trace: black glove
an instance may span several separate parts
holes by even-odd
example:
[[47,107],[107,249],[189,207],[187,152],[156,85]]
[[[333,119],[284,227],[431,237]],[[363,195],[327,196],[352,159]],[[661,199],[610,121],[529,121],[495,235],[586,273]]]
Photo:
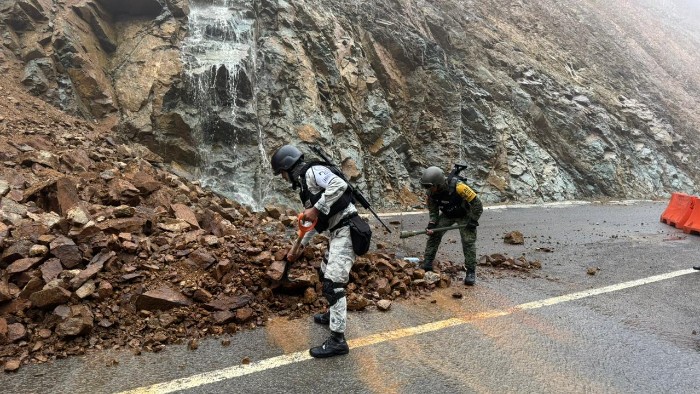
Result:
[[467,224],[466,228],[471,231],[475,231],[476,229],[479,225],[478,221],[474,220],[470,220]]
[[432,222],[429,222],[426,229],[429,230],[433,229],[437,227],[437,224],[436,223],[431,221]]

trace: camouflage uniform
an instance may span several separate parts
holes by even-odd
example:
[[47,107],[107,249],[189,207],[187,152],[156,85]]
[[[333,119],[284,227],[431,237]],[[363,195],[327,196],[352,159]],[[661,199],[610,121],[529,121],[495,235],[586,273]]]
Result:
[[[334,287],[331,291],[339,295],[336,302],[330,306],[330,328],[332,332],[344,333],[346,328],[347,312],[347,299],[345,295],[344,285],[349,281],[349,274],[356,257],[352,246],[349,225],[334,229],[342,220],[358,211],[351,202],[346,208],[329,218],[330,239],[327,256],[321,266],[324,282],[329,281],[334,282]],[[323,166],[312,166],[305,174],[306,184],[311,194],[323,193],[322,197],[313,205],[323,214],[330,213],[330,208],[341,196],[348,186],[342,179]],[[306,245],[317,232],[311,231],[305,235],[302,244]]]
[[[304,208],[302,216],[308,220],[316,220],[315,231],[308,232],[302,240],[302,245],[306,246],[317,231],[322,232],[328,230],[330,234],[328,252],[320,274],[323,294],[329,303],[329,312],[314,315],[314,322],[330,326],[331,335],[323,344],[309,349],[310,355],[315,358],[324,358],[347,354],[349,347],[344,335],[347,317],[347,302],[345,287],[349,279],[349,273],[355,259],[349,225],[351,219],[358,215],[353,202],[352,191],[339,170],[332,166],[328,167],[326,162],[315,161],[305,162],[303,153],[294,145],[283,145],[272,155],[270,163],[273,171],[291,183],[293,189],[300,189],[299,195]],[[289,250],[286,257],[291,263],[299,257],[298,251]]]
[[[444,227],[456,224],[472,224],[477,223],[483,211],[483,205],[473,190],[461,180],[447,186],[448,190],[444,190],[434,193],[428,192],[428,203],[430,222],[434,223],[434,227]],[[464,265],[466,269],[476,269],[476,245],[477,231],[475,226],[471,228],[467,227],[459,229],[464,257]],[[445,232],[441,231],[429,235],[425,251],[424,261],[427,266],[431,266]],[[441,212],[445,207],[447,198],[453,198],[461,203],[461,209],[456,210],[458,217],[453,217]]]

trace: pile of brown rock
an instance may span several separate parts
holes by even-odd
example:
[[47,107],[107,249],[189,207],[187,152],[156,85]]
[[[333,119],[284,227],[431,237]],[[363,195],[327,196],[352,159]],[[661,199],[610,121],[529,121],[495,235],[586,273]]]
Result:
[[[267,207],[265,212],[254,213],[239,204],[201,187],[143,146],[114,142],[111,122],[98,123],[72,117],[17,88],[14,69],[0,66],[0,142],[0,368],[11,372],[28,363],[39,363],[101,349],[130,349],[134,352],[157,351],[172,343],[188,343],[194,350],[200,338],[264,325],[273,316],[306,317],[325,308],[316,270],[327,247],[323,237],[316,237],[283,281],[272,280],[267,271],[284,257],[295,235],[295,212],[281,207]],[[357,258],[348,288],[349,309],[356,310],[448,285],[449,276],[428,274],[388,253],[376,253]]]
[[[161,350],[166,344],[188,342],[204,336],[235,332],[241,329],[264,325],[271,315],[301,317],[322,309],[324,302],[316,270],[327,244],[320,235],[305,251],[304,257],[291,268],[287,281],[275,281],[266,273],[275,262],[283,260],[294,234],[295,212],[277,207],[268,207],[266,212],[256,213],[167,170],[162,160],[143,146],[118,144],[108,138],[96,137],[88,123],[35,122],[24,120],[5,124],[0,139],[0,246],[0,361],[9,372],[29,362],[41,362],[83,353],[89,349],[131,348],[135,352]],[[449,276],[433,277],[392,255],[379,253],[358,258],[348,288],[350,310],[359,310],[382,300],[391,300],[449,284]]]
[[478,261],[478,265],[495,267],[499,269],[504,269],[520,271],[529,271],[542,268],[542,263],[538,260],[531,261],[522,256],[515,258],[503,254],[495,253],[497,254],[486,255],[482,255]]

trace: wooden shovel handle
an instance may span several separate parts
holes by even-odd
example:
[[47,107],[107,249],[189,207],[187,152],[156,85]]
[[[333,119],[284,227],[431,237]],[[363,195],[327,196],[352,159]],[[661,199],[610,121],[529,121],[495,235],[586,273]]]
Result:
[[292,256],[296,256],[301,245],[301,244],[303,237],[304,236],[298,236],[296,240],[291,249],[289,253]]

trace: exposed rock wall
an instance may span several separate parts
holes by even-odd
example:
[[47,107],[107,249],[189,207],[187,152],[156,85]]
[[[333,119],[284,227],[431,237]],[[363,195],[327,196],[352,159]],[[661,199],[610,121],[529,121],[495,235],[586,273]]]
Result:
[[[260,52],[269,59],[260,75],[277,75],[268,95],[271,108],[282,106],[281,116],[270,111],[270,121],[262,121],[274,141],[277,130],[286,130],[285,139],[304,140],[304,136],[286,123],[295,118],[317,130],[322,144],[334,147],[345,162],[354,163],[374,198],[383,195],[398,199],[409,190],[415,190],[421,169],[435,163],[447,169],[453,162],[466,162],[470,167],[467,172],[486,199],[493,201],[514,200],[543,201],[603,196],[649,198],[677,190],[697,191],[698,123],[697,107],[699,79],[693,72],[697,59],[698,18],[683,26],[673,26],[650,6],[570,4],[564,7],[553,1],[524,2],[514,1],[459,2],[385,1],[378,2],[310,1],[302,3],[262,2],[262,31]],[[668,11],[677,16],[685,8]],[[637,15],[637,21],[624,16]]]
[[[183,72],[182,44],[187,35],[189,9],[211,3],[180,0],[156,1],[77,0],[54,3],[47,0],[0,1],[4,44],[26,63],[24,82],[28,89],[67,110],[100,119],[118,116],[117,133],[141,143],[195,173],[203,158],[195,131],[214,134],[213,156],[234,156],[234,164],[222,162],[220,175],[255,186],[257,203],[273,201],[286,187],[270,176],[267,158],[281,143],[319,143],[328,149],[374,204],[416,204],[421,192],[417,182],[423,167],[436,164],[447,169],[456,161],[470,165],[465,172],[486,201],[546,201],[596,197],[645,198],[664,196],[673,191],[698,193],[700,181],[698,139],[700,83],[700,12],[694,3],[682,0],[625,2],[539,1],[304,0],[291,2],[282,0],[228,1],[231,10],[254,22],[253,55],[244,78],[249,96],[220,101],[211,130],[201,130],[203,111],[192,102]],[[220,138],[221,133],[236,133],[235,145],[230,139]]]
[[3,44],[25,62],[23,82],[31,92],[44,98],[65,111],[101,121],[119,116],[119,130],[126,137],[143,142],[161,152],[167,152],[170,159],[187,162],[194,151],[188,133],[179,133],[172,120],[162,110],[163,97],[171,85],[181,76],[180,43],[185,33],[181,20],[187,14],[187,2],[183,0],[170,0],[163,2],[156,0],[132,1],[104,0],[72,0],[57,2],[46,0],[19,0],[0,4],[0,19],[5,25],[3,31]]

